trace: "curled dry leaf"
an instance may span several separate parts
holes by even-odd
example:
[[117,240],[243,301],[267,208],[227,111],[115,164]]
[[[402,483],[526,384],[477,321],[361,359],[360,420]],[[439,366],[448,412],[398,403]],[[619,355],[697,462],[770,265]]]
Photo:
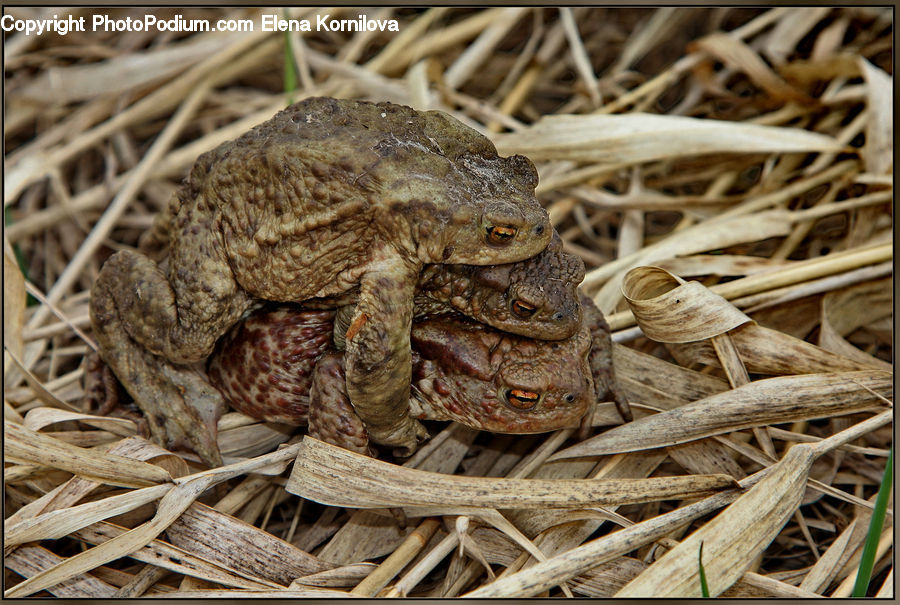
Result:
[[716,475],[638,479],[554,480],[468,477],[408,469],[374,459],[307,437],[303,441],[291,476],[285,488],[289,492],[324,504],[354,508],[386,508],[403,506],[434,505],[504,508],[580,508],[608,504],[624,504],[676,498],[694,497],[732,486],[734,480],[724,475]]
[[678,408],[621,425],[557,453],[551,459],[614,454],[669,446],[723,433],[770,424],[836,416],[885,407],[884,399],[892,396],[892,375],[883,371],[864,371],[800,375],[759,380]]
[[687,282],[658,267],[637,267],[626,274],[623,281],[623,293],[637,321],[645,335],[654,340],[668,343],[689,342],[708,339],[726,332],[752,320],[723,298],[697,282]]
[[[646,336],[658,341],[673,344],[679,358],[721,367],[721,356],[709,339],[727,333],[739,358],[749,371],[764,374],[787,374],[858,370],[864,370],[874,367],[883,368],[883,363],[868,356],[870,363],[863,363],[837,355],[794,337],[757,325],[725,299],[697,282],[688,282],[657,267],[638,267],[628,272],[624,278],[623,291],[637,322]],[[868,295],[860,300],[871,300]]]

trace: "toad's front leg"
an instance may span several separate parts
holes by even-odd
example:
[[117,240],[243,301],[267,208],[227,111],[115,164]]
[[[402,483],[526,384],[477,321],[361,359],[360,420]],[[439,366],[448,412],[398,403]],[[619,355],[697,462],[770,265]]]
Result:
[[[205,257],[202,271],[179,270],[173,286],[154,261],[136,252],[120,250],[105,263],[92,290],[90,309],[93,329],[100,348],[100,354],[147,417],[154,440],[168,446],[185,443],[212,466],[222,464],[215,440],[215,421],[221,407],[220,396],[195,372],[184,364],[204,359],[220,334],[240,317],[243,292],[237,292],[226,263],[217,273],[210,257]],[[193,277],[193,283],[179,276]]]
[[351,402],[364,423],[372,441],[397,448],[398,453],[408,455],[415,451],[419,441],[427,437],[427,432],[421,424],[410,417],[408,404],[410,393],[411,369],[410,334],[414,293],[420,266],[395,255],[380,261],[362,277],[359,301],[346,334],[345,364],[347,389]]

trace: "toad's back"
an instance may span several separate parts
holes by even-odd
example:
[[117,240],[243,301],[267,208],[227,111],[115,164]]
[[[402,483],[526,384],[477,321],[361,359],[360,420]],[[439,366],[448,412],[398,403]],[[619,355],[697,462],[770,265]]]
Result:
[[[439,181],[447,178],[454,162],[463,157],[483,158],[487,162],[500,161],[492,144],[484,137],[437,112],[420,113],[403,106],[321,98],[313,98],[292,106],[238,138],[200,156],[180,197],[186,202],[178,225],[183,234],[210,225],[221,234],[226,255],[239,284],[253,295],[270,300],[288,301],[344,291],[343,281],[353,282],[353,272],[372,259],[374,241],[408,244],[405,225],[398,219],[406,201],[385,194],[385,186],[413,177]],[[427,196],[434,209],[431,215],[450,220],[449,215],[462,203],[461,196],[449,193],[445,196]]]
[[380,137],[375,130],[361,127],[357,119],[346,118],[351,112],[343,109],[331,99],[294,107],[197,159],[183,197],[196,201],[198,213],[214,215],[228,260],[241,287],[259,297],[271,300],[295,300],[300,291],[307,297],[326,289],[335,277],[362,263],[372,241],[370,192],[360,175],[379,158],[373,150]]

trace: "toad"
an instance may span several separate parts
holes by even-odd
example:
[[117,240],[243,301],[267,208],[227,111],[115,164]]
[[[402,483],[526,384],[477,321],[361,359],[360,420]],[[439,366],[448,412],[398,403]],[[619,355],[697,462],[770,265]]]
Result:
[[[560,340],[573,336],[582,326],[582,308],[577,287],[584,278],[584,265],[580,258],[564,251],[561,238],[554,229],[552,239],[546,250],[531,258],[515,263],[487,266],[436,264],[426,266],[420,275],[416,290],[414,316],[457,312],[502,331],[543,340]],[[306,301],[305,307],[326,308],[341,307],[335,322],[334,339],[338,348],[343,349],[346,332],[349,328],[358,292],[354,290],[341,297]]]
[[199,157],[178,193],[170,225],[165,272],[150,256],[128,250],[116,252],[103,266],[93,287],[90,308],[92,326],[103,358],[147,416],[154,439],[170,446],[184,441],[212,466],[221,463],[213,432],[217,403],[190,366],[209,356],[217,340],[259,300],[285,302],[337,295],[359,286],[359,297],[351,318],[344,359],[348,396],[373,441],[411,452],[427,432],[408,412],[411,365],[409,339],[415,287],[425,263],[487,265],[510,263],[532,257],[546,248],[552,235],[548,217],[535,198],[536,170],[524,156],[500,157],[488,139],[442,112],[420,112],[395,104],[312,98],[291,106],[249,132]]
[[[412,326],[412,382],[411,413],[416,419],[453,420],[475,428],[502,433],[534,433],[578,426],[595,397],[588,359],[592,340],[589,328],[582,327],[570,338],[557,341],[542,341],[504,333],[459,315],[417,317]],[[309,435],[364,453],[368,447],[367,431],[345,395],[342,355],[329,349],[334,312],[283,305],[255,312],[223,338],[208,364],[209,378],[233,408],[255,418],[297,425],[309,424]]]
[[534,257],[520,262],[488,266],[456,265],[430,265],[421,274],[415,308],[417,314],[440,314],[453,310],[502,331],[541,340],[562,340],[572,336],[581,328],[583,315],[578,286],[584,278],[584,264],[577,256],[563,251],[562,240],[554,230],[552,239],[546,250]]

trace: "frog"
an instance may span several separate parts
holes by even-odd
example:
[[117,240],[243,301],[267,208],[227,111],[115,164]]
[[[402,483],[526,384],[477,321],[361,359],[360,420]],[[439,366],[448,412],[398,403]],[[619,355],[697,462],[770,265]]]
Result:
[[461,265],[429,265],[420,277],[415,306],[416,314],[444,314],[455,311],[502,331],[539,340],[564,340],[574,335],[582,327],[583,313],[578,287],[585,275],[584,262],[577,256],[565,251],[559,234],[554,229],[551,242],[543,252],[529,259],[515,263],[485,266]]
[[[573,336],[582,326],[582,306],[579,299],[578,286],[584,278],[584,263],[579,257],[565,251],[559,234],[554,229],[551,242],[546,249],[534,257],[515,263],[485,266],[446,264],[427,265],[420,275],[414,300],[414,315],[460,313],[499,330],[526,337],[544,340],[562,340]],[[334,341],[339,351],[344,349],[346,332],[350,328],[358,293],[355,289],[339,297],[306,301],[307,307],[326,308],[339,307],[334,329]]]
[[[427,264],[419,275],[414,301],[414,314],[419,315],[457,312],[505,332],[545,340],[561,340],[573,336],[582,325],[582,308],[578,286],[584,279],[585,267],[581,258],[564,250],[562,239],[556,229],[552,229],[552,238],[546,249],[532,257],[519,262],[497,265]],[[158,215],[152,229],[144,233],[139,244],[139,250],[162,264],[166,261],[169,227],[174,217],[177,198],[173,198],[169,205]],[[334,337],[339,350],[343,348],[344,340],[359,294],[358,287],[335,296],[304,300],[304,307],[327,309],[342,307],[335,324]]]
[[552,234],[548,215],[536,198],[537,170],[524,155],[500,156],[489,139],[444,112],[417,110],[396,104],[316,97],[297,102],[243,135],[199,156],[177,193],[166,239],[167,260],[163,264],[138,250],[119,250],[105,261],[93,286],[89,310],[100,354],[147,417],[153,439],[168,446],[187,445],[212,467],[222,464],[214,436],[215,417],[222,405],[196,370],[222,336],[260,301],[298,302],[312,298],[334,296],[358,287],[359,293],[349,323],[344,361],[348,396],[373,441],[412,453],[428,431],[408,413],[412,367],[409,341],[416,284],[425,264],[497,265],[529,259],[548,247]]
[[[552,341],[538,340],[503,332],[459,314],[426,315],[414,319],[411,332],[412,364],[411,415],[418,420],[452,420],[473,428],[499,433],[537,433],[579,426],[596,397],[588,358],[592,342],[590,328],[585,324],[569,339]],[[367,432],[346,395],[343,354],[334,348],[330,339],[336,311],[309,309],[294,305],[277,305],[254,312],[222,339],[208,362],[209,381],[219,389],[231,407],[253,418],[298,426],[308,425],[308,435],[362,453],[373,453]]]

